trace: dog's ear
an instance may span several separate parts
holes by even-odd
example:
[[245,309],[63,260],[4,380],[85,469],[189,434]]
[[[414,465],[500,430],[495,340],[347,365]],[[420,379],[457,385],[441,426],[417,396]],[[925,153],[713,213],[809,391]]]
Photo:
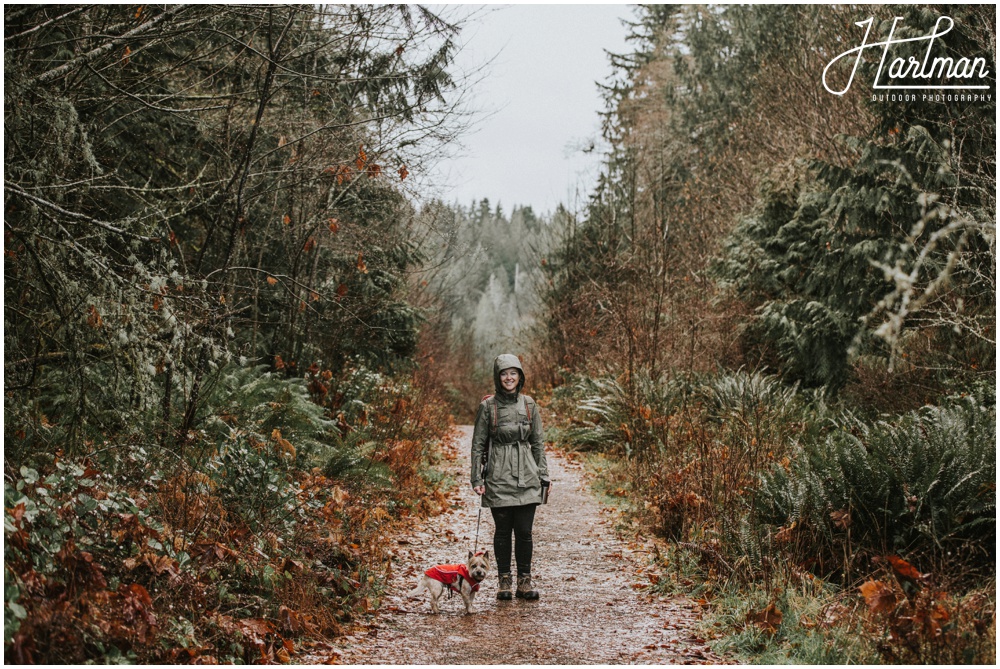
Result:
[[472,550],[469,550],[468,555],[468,560],[471,560],[474,556],[474,554]]
[[484,559],[488,562],[490,561],[490,556],[489,551],[485,551],[483,555]]

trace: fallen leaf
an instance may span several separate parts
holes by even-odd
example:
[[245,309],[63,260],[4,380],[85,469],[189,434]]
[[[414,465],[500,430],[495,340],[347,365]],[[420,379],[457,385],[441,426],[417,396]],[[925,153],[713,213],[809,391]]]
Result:
[[89,308],[89,314],[87,319],[88,325],[94,328],[99,328],[103,324],[103,320],[100,314],[92,304]]
[[826,608],[823,614],[823,618],[820,624],[824,627],[829,627],[835,624],[849,611],[848,607],[842,604],[836,603]]
[[837,511],[830,512],[830,517],[835,527],[836,527],[842,530],[847,530],[851,524],[851,516],[849,511],[845,510],[841,510]]
[[781,611],[776,607],[774,603],[770,603],[766,608],[759,612],[755,613],[748,613],[746,620],[748,623],[752,623],[764,631],[773,635],[781,624],[783,616]]
[[922,580],[923,576],[918,570],[905,560],[895,555],[889,555],[887,558],[895,573],[903,579],[917,584]]
[[896,598],[895,594],[889,586],[882,582],[877,580],[871,580],[861,585],[859,589],[871,611],[874,613],[893,610],[896,605]]

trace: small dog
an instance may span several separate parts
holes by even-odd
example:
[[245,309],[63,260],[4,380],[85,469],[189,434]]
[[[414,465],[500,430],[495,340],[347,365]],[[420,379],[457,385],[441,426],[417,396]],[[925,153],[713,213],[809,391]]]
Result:
[[412,598],[419,595],[425,590],[430,594],[432,614],[439,614],[438,599],[447,590],[459,593],[463,600],[467,614],[471,614],[475,596],[489,569],[489,551],[475,553],[469,551],[467,564],[447,564],[437,565],[425,571],[416,588],[408,593],[408,597]]

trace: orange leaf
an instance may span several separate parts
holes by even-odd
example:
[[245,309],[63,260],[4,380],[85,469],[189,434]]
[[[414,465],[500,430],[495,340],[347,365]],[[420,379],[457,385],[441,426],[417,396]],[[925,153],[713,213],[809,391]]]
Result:
[[293,445],[287,440],[283,438],[279,428],[273,429],[271,437],[274,439],[278,446],[279,452],[286,454],[293,458],[295,457],[296,451]]
[[311,290],[310,295],[312,301],[319,301],[320,299],[320,295],[316,292]]
[[407,168],[405,164],[398,170],[401,181],[402,180],[405,180],[407,177],[409,173]]
[[94,328],[99,328],[103,324],[103,320],[100,314],[92,304],[89,308],[89,315],[87,319],[88,325]]
[[837,511],[830,512],[830,517],[835,527],[836,527],[842,530],[847,530],[851,524],[851,516],[849,511],[845,510],[841,510]]
[[291,224],[291,219],[289,215],[287,214],[286,213],[283,217],[283,222],[286,226]]
[[140,5],[137,9],[135,13],[134,18],[136,19],[140,18],[141,15],[143,11],[143,5]]
[[268,276],[266,280],[269,285],[276,285],[278,281],[277,280],[276,278],[272,276]]
[[922,579],[922,574],[909,563],[896,555],[889,555],[887,558],[896,574],[905,580],[911,581],[915,583]]
[[372,163],[368,168],[368,177],[373,178],[377,177],[382,173],[382,168],[379,164]]
[[777,543],[788,543],[794,539],[794,531],[797,524],[794,520],[790,525],[786,527],[782,526],[774,535],[774,541]]
[[748,613],[746,621],[754,624],[764,631],[773,635],[781,624],[783,616],[782,612],[776,607],[774,603],[771,603],[762,611],[755,613]]
[[153,301],[153,310],[159,310],[160,306],[160,300],[159,296],[154,296]]
[[274,360],[275,369],[280,370],[285,367],[285,363],[280,355],[275,355]]
[[335,218],[331,218],[327,220],[329,224],[328,227],[331,233],[337,233],[339,229],[339,221]]
[[893,610],[896,605],[896,598],[895,594],[889,586],[882,582],[877,580],[872,580],[861,585],[859,589],[871,611],[874,613]]
[[338,287],[336,292],[339,298],[345,296],[348,292],[348,288],[345,284],[341,283]]
[[363,273],[367,273],[368,271],[366,264],[363,258],[363,252],[359,251],[356,263],[356,267],[359,271]]
[[316,241],[314,237],[309,237],[306,242],[303,248],[304,251],[307,252],[311,251],[316,245]]

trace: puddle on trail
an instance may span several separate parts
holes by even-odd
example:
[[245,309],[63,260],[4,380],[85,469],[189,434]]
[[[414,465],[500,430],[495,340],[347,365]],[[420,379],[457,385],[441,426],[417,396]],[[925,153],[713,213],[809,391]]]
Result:
[[[474,615],[465,615],[461,597],[441,596],[441,615],[430,615],[426,594],[412,601],[405,596],[426,568],[439,563],[463,561],[475,542],[479,500],[466,485],[471,427],[462,427],[451,459],[442,464],[460,484],[458,507],[425,522],[397,540],[389,592],[377,616],[322,657],[315,655],[298,659],[310,663],[381,664],[692,664],[725,662],[695,636],[696,606],[688,600],[656,597],[644,594],[643,569],[648,562],[644,549],[631,547],[616,538],[606,509],[602,509],[582,480],[580,466],[548,453],[553,485],[550,503],[538,508],[534,528],[533,581],[542,598],[537,602],[495,600],[496,573],[493,568],[475,600]],[[488,509],[482,511],[478,547],[492,549],[493,522]]]

